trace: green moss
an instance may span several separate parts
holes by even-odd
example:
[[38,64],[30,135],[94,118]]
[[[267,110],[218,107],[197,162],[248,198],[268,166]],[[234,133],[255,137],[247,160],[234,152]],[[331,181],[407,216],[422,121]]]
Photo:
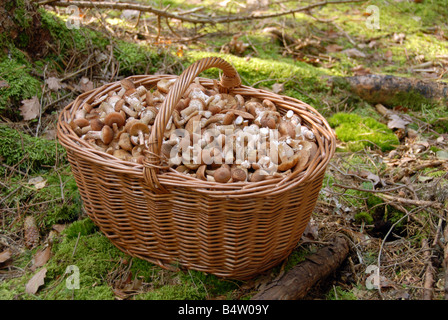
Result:
[[31,136],[10,128],[4,125],[0,124],[0,155],[3,159],[4,163],[11,166],[16,166],[20,169],[25,170],[31,169],[33,171],[38,171],[43,169],[43,166],[54,166],[56,162],[62,163],[65,156],[65,149],[55,141],[52,141],[41,138]]
[[326,298],[329,300],[357,300],[356,296],[352,291],[346,290],[339,286],[333,286],[333,287],[328,293]]
[[355,114],[343,113],[342,112],[334,115],[328,119],[329,123],[335,130],[338,139],[346,143],[348,150],[357,151],[369,146],[374,147],[378,146],[382,151],[393,150],[399,143],[399,141],[395,134],[383,124],[371,118],[365,118]]
[[[251,85],[262,80],[261,86],[268,87],[275,83],[290,78],[294,78],[303,84],[300,88],[304,91],[324,90],[325,86],[320,80],[321,76],[328,74],[328,70],[313,67],[303,62],[295,62],[288,59],[268,59],[252,58],[248,61],[243,57],[238,57],[233,55],[205,52],[189,52],[187,58],[189,64],[199,59],[211,56],[218,56],[233,64],[242,78],[243,84]],[[218,69],[212,68],[203,73],[209,77],[218,78]],[[271,79],[271,81],[265,81]]]
[[98,229],[90,218],[85,218],[85,219],[73,222],[72,224],[63,231],[63,234],[69,239],[77,238],[79,234],[81,236],[86,236],[92,234],[98,230]]
[[[60,243],[56,243],[53,248],[54,255],[46,266],[48,270],[46,280],[46,284],[39,296],[44,299],[70,299],[72,298],[81,300],[83,299],[96,300],[113,299],[114,297],[111,287],[108,286],[106,278],[109,273],[124,254],[111,244],[109,240],[99,232],[82,236],[78,241],[78,237],[64,237]],[[66,280],[66,268],[71,265],[77,266],[79,270],[80,288],[73,290],[66,289],[66,281],[61,281],[61,277]],[[71,231],[73,234],[80,225],[78,224]]]
[[204,295],[199,293],[197,288],[186,283],[181,285],[166,285],[159,288],[137,296],[134,298],[137,300],[193,300],[204,299],[205,297]]
[[6,113],[10,116],[18,116],[19,112],[18,106],[23,99],[28,99],[34,96],[40,97],[41,91],[41,81],[30,75],[31,65],[26,60],[25,56],[18,50],[10,46],[11,57],[5,56],[0,57],[0,80],[3,80],[7,82],[8,86],[0,88],[0,113]]
[[361,223],[363,222],[369,225],[373,223],[373,219],[371,215],[367,212],[363,211],[356,214],[355,214],[354,218],[356,223]]

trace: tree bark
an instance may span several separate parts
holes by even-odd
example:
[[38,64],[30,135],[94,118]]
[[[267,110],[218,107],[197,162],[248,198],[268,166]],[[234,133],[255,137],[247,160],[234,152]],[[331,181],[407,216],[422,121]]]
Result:
[[347,240],[342,237],[337,237],[332,244],[321,249],[316,253],[306,258],[306,260],[291,269],[280,279],[267,285],[265,289],[254,296],[251,300],[296,300],[303,299],[314,285],[319,281],[327,277],[339,267],[349,254],[349,245]]
[[421,107],[422,100],[426,100],[430,102],[433,100],[443,100],[448,101],[448,85],[432,81],[427,81],[394,76],[390,75],[380,75],[370,74],[370,75],[347,77],[335,77],[331,79],[334,85],[341,87],[345,87],[369,103],[375,104],[379,103],[388,106],[396,106],[405,103],[409,105],[415,104],[416,107]]

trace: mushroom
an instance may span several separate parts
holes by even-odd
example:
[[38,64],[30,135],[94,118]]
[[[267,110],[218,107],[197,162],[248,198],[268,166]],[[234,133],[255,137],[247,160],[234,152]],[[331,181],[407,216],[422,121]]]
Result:
[[153,93],[152,95],[151,91],[147,90],[145,96],[146,106],[154,106],[154,102]]
[[130,137],[129,133],[125,132],[123,132],[120,136],[119,138],[118,145],[123,149],[127,151],[131,151],[133,147],[132,143],[131,145]]
[[144,109],[140,115],[141,122],[147,125],[149,124],[153,124],[158,112],[157,108],[153,107],[148,107]]
[[279,132],[281,136],[288,136],[292,138],[295,138],[296,134],[295,128],[291,121],[283,120],[281,120],[278,127]]
[[237,165],[233,165],[231,168],[231,177],[234,182],[245,181],[246,181],[248,176],[248,172],[247,169]]
[[179,112],[183,110],[188,107],[189,103],[191,99],[189,98],[185,98],[187,99],[180,99],[176,106],[175,105],[175,110],[179,111]]
[[257,182],[265,180],[268,174],[267,172],[261,169],[257,169],[259,170],[255,170],[251,175],[249,181],[252,182]]
[[201,99],[195,98],[190,100],[188,107],[180,111],[181,116],[185,118],[186,117],[195,111],[199,111],[204,110],[205,106],[205,104]]
[[207,181],[206,174],[205,176],[205,171],[207,167],[206,165],[203,165],[199,166],[199,167],[196,172],[196,177],[201,180]]
[[97,119],[93,119],[89,121],[89,125],[82,128],[82,134],[86,134],[89,131],[99,131],[103,128],[104,124],[101,120]]
[[89,120],[88,120],[84,118],[76,118],[78,119],[74,119],[73,122],[76,126],[82,129],[83,128],[89,126],[90,123]]
[[132,159],[132,155],[127,151],[123,149],[118,149],[113,152],[113,156],[114,156],[121,160],[128,161]]
[[220,168],[216,169],[213,175],[215,181],[218,182],[224,183],[228,182],[231,178],[231,174],[229,166],[225,164],[223,164]]
[[120,83],[123,89],[124,88],[126,90],[135,89],[135,85],[133,81],[130,79],[127,78],[120,80]]
[[104,144],[108,145],[112,140],[114,135],[112,128],[106,125],[104,125],[101,131],[89,131],[84,135],[85,139],[96,139],[101,140]]
[[166,94],[168,93],[170,88],[174,83],[177,80],[175,79],[162,79],[157,82],[157,89],[161,92]]
[[104,119],[104,124],[110,127],[113,127],[114,123],[118,128],[120,128],[124,126],[126,121],[124,117],[118,112],[110,112]]
[[138,143],[141,145],[145,144],[144,143],[144,134],[149,134],[149,128],[146,124],[139,122],[135,122],[137,123],[133,124],[129,131],[130,136],[138,136]]

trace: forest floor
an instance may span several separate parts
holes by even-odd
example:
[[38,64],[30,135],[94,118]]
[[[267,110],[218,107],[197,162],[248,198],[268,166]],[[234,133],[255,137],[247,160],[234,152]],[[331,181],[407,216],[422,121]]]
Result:
[[[80,25],[77,29],[72,13],[61,7],[41,6],[38,17],[25,18],[22,23],[36,27],[34,32],[15,35],[13,40],[0,38],[0,175],[0,299],[249,299],[273,279],[277,278],[340,234],[350,241],[350,254],[342,266],[312,289],[306,299],[340,300],[401,299],[443,299],[447,298],[448,260],[448,113],[446,100],[426,98],[407,93],[392,101],[373,101],[355,93],[357,88],[337,81],[346,77],[376,74],[423,80],[443,84],[448,81],[448,1],[371,0],[357,3],[332,4],[278,17],[212,24],[199,24],[121,10],[79,9]],[[169,271],[142,260],[130,257],[115,248],[86,215],[65,152],[56,139],[57,114],[81,93],[128,76],[142,74],[179,74],[196,59],[212,55],[222,57],[233,64],[241,76],[244,85],[265,89],[302,100],[317,109],[335,130],[338,139],[337,150],[327,169],[322,188],[309,225],[293,253],[280,265],[249,281],[227,280],[195,270]],[[252,1],[192,1],[162,0],[154,8],[197,18],[227,16],[262,15],[297,8],[294,1],[259,1],[255,7]],[[80,289],[71,289],[65,285],[74,264],[80,271]],[[203,73],[203,77],[218,78],[218,71],[213,69]]]

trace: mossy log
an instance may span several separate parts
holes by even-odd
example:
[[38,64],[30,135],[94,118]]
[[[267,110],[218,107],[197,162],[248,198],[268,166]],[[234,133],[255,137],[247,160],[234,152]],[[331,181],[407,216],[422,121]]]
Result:
[[369,74],[369,75],[346,77],[333,77],[331,80],[333,85],[347,89],[369,103],[375,104],[379,103],[388,106],[405,105],[414,109],[419,109],[422,103],[448,102],[448,84],[426,80],[422,80],[388,75],[383,75]]
[[342,237],[336,237],[330,245],[322,248],[316,253],[306,258],[306,260],[289,270],[280,280],[270,283],[265,289],[254,296],[251,300],[296,300],[303,299],[312,287],[319,281],[326,278],[339,267],[349,254],[349,245],[347,240]]

